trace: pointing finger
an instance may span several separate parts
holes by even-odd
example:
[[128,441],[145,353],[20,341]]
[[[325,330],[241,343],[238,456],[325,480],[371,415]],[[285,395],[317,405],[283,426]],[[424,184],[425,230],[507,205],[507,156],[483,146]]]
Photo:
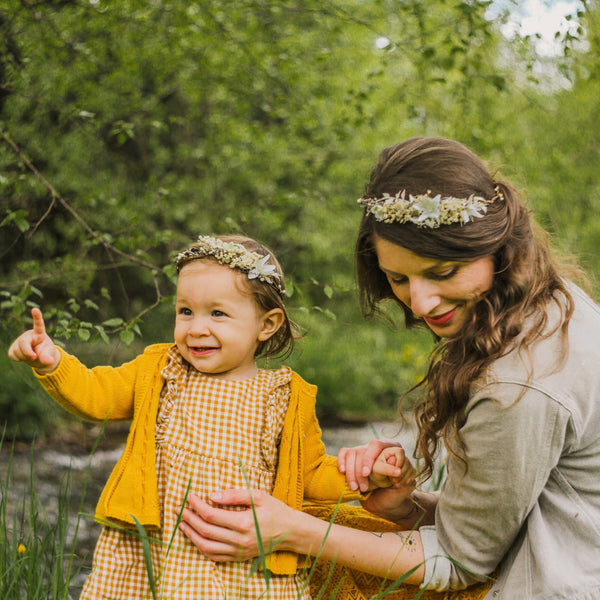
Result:
[[34,334],[39,335],[45,335],[46,331],[45,329],[45,325],[41,311],[37,308],[33,308],[31,312],[33,320],[33,330]]

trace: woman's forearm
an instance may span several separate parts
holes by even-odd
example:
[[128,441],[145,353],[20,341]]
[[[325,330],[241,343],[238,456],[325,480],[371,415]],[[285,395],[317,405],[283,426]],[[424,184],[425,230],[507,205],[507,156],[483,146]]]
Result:
[[333,525],[304,513],[296,512],[293,523],[289,524],[288,535],[278,548],[312,556],[318,556],[322,559],[373,574],[391,579],[396,579],[413,570],[410,576],[406,579],[406,583],[421,584],[424,577],[424,554],[419,531],[411,531],[376,533],[362,531],[339,525]]
[[216,561],[249,560],[259,555],[259,542],[256,530],[258,524],[262,546],[317,557],[389,579],[397,579],[411,571],[405,582],[419,585],[424,579],[424,553],[419,532],[402,531],[391,533],[372,533],[329,523],[309,514],[294,509],[264,492],[253,490],[225,490],[211,496],[211,501],[230,508],[234,506],[246,509],[233,511],[209,504],[191,493],[188,499],[189,508],[183,511],[181,530],[206,557]]

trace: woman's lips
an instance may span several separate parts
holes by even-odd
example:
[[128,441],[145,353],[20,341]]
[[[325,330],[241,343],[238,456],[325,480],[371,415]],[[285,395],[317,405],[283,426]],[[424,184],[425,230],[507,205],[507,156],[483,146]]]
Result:
[[434,317],[424,317],[424,320],[429,324],[435,326],[442,326],[448,323],[454,316],[456,312],[457,308],[456,307],[451,310],[441,315]]

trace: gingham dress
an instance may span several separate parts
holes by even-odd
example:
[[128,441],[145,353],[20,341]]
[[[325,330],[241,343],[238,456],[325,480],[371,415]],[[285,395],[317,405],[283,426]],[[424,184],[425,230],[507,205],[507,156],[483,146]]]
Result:
[[[205,558],[175,526],[179,508],[184,501],[187,488],[205,500],[214,491],[230,488],[254,488],[272,492],[277,460],[277,448],[289,400],[291,371],[287,366],[276,370],[260,370],[256,376],[242,381],[230,381],[204,375],[183,362],[174,346],[169,352],[169,363],[163,370],[165,381],[156,428],[157,467],[162,530],[150,533],[156,542],[150,544],[157,597],[178,600],[310,600],[310,594],[302,573],[292,576],[269,575],[268,589],[262,572],[251,574],[252,562],[215,563]],[[97,543],[92,572],[85,585],[80,599],[136,600],[151,597],[141,540],[126,532],[105,526]]]

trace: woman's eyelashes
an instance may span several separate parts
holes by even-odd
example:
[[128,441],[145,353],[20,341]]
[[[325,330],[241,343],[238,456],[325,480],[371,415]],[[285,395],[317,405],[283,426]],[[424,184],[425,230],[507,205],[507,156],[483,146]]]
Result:
[[405,277],[393,277],[389,275],[387,276],[388,280],[391,284],[395,286],[399,286],[402,285],[408,281],[409,280]]
[[456,274],[458,270],[458,266],[457,265],[445,268],[443,270],[431,273],[430,276],[433,279],[440,280],[444,280],[452,278]]
[[[424,277],[431,280],[440,281],[451,279],[457,272],[459,268],[458,264],[454,266],[426,273]],[[388,279],[392,285],[399,286],[408,283],[409,278],[402,276],[394,276],[388,275]]]

